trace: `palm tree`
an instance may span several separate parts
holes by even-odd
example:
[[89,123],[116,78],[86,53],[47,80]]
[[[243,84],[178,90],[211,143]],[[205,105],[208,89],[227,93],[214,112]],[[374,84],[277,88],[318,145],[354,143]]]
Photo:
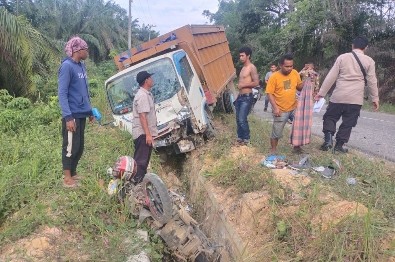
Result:
[[35,89],[34,78],[34,69],[38,72],[46,71],[47,66],[46,60],[54,54],[53,49],[47,43],[42,35],[35,29],[31,25],[23,16],[18,17],[8,12],[5,8],[1,7],[0,12],[0,87],[8,90],[11,94],[18,95],[30,95]]
[[[58,68],[63,51],[64,44],[71,36],[76,35],[80,36],[89,44],[90,58],[95,62],[105,61],[112,50],[127,50],[127,33],[128,17],[125,9],[110,1],[100,0],[49,0],[21,1],[18,5],[19,14],[24,16],[16,16],[12,11],[16,5],[16,0],[11,0],[5,9],[4,2],[0,2],[0,88],[6,88],[13,95],[25,95],[37,92],[35,82],[40,79],[39,89],[44,84],[47,88],[54,89],[53,84],[48,82],[55,82],[50,78],[57,74],[53,71]],[[140,43],[139,36],[148,32],[146,28],[139,28],[137,19],[132,21],[133,33],[132,39],[133,44]]]

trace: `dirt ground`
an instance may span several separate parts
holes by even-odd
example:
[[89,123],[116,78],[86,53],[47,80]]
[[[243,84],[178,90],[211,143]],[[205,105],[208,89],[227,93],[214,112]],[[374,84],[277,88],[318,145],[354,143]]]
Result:
[[[273,240],[279,233],[279,229],[278,218],[286,219],[292,217],[300,210],[301,205],[306,204],[306,200],[302,195],[304,190],[310,185],[312,178],[304,174],[297,174],[293,171],[289,169],[273,169],[272,176],[291,197],[287,200],[288,202],[281,206],[273,205],[271,198],[273,197],[269,191],[265,187],[261,190],[240,195],[235,188],[222,188],[207,180],[205,184],[206,190],[210,191],[215,198],[214,202],[218,203],[218,208],[232,228],[236,231],[244,246],[242,247],[243,253],[238,260],[243,261],[262,261],[262,256],[269,256],[274,251]],[[323,232],[352,216],[363,216],[369,211],[366,207],[360,203],[345,200],[335,194],[327,189],[322,189],[317,199],[322,204],[310,221],[312,228],[312,232]],[[215,167],[218,163],[218,159],[213,159],[209,157],[203,157],[198,153],[192,153],[190,157],[186,160],[186,165],[195,167],[194,171],[202,175],[205,170]],[[230,150],[229,158],[235,160],[241,157],[254,160],[250,163],[255,165],[260,163],[264,156],[257,153],[255,149],[247,146],[233,146]],[[389,248],[390,243],[394,243],[393,238],[383,240],[382,247],[385,250]],[[304,252],[300,251],[296,256],[303,260]],[[313,239],[314,235],[309,236]]]
[[[89,261],[89,255],[83,253],[79,248],[78,244],[82,239],[78,234],[70,232],[65,232],[55,227],[49,227],[45,226],[40,228],[34,233],[13,243],[9,243],[3,246],[0,250],[0,261],[24,262],[27,261],[43,262],[52,261]],[[62,250],[65,242],[70,243],[70,248],[67,250]]]

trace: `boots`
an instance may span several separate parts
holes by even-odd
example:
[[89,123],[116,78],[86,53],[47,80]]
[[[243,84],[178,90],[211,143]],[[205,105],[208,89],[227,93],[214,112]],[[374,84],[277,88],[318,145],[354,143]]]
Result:
[[336,143],[334,149],[335,151],[343,153],[347,153],[348,151],[349,150],[343,147],[344,143],[345,142],[336,141]]
[[332,148],[333,144],[332,137],[333,135],[329,132],[324,132],[324,142],[321,146],[320,149],[323,151],[327,151]]

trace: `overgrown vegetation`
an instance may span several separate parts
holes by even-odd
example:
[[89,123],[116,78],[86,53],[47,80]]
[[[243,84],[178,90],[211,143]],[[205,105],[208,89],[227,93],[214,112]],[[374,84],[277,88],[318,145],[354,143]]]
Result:
[[[23,99],[14,98],[2,89],[0,101],[6,101],[0,107],[0,248],[32,234],[44,226],[59,228],[70,236],[75,236],[79,243],[77,251],[74,244],[66,239],[57,244],[57,250],[52,250],[54,256],[77,260],[77,255],[87,255],[90,261],[98,261],[103,259],[117,261],[125,261],[127,256],[146,250],[154,261],[160,261],[163,245],[159,239],[150,243],[144,243],[135,234],[137,223],[120,204],[116,198],[108,196],[107,191],[108,178],[106,171],[120,155],[133,155],[133,145],[131,136],[114,128],[101,126],[96,123],[87,126],[85,152],[80,162],[78,173],[84,178],[81,187],[76,190],[62,188],[60,111],[56,97],[52,97],[48,103],[40,102],[32,104]],[[92,103],[100,109],[106,118],[107,107],[103,87],[93,87],[96,93]],[[107,64],[97,68],[90,67],[93,79],[97,78],[102,84],[103,72],[112,70]],[[71,249],[76,253],[69,257]]]
[[[42,1],[28,1],[10,0],[12,1],[0,1],[0,89],[6,89],[14,96],[27,96],[31,98],[46,98],[47,92],[52,93],[51,85],[56,84],[47,76],[56,74],[61,60],[65,55],[63,49],[66,42],[72,35],[79,35],[89,44],[89,56],[96,63],[105,61],[114,56],[112,54],[127,50],[128,22],[127,11],[114,2],[97,0],[89,1],[79,1],[75,0],[69,1],[58,0]],[[139,25],[137,19],[132,20],[132,44],[136,44],[148,40],[149,36],[155,37],[159,34],[152,30],[149,25]]]
[[203,13],[213,22],[225,26],[234,61],[238,61],[238,49],[245,44],[253,48],[252,60],[257,67],[262,79],[268,70],[271,63],[276,63],[281,55],[289,52],[294,53],[296,68],[300,70],[307,61],[314,61],[316,67],[324,77],[338,55],[350,51],[352,39],[359,35],[366,35],[371,41],[366,53],[375,60],[379,80],[380,92],[380,97],[383,101],[395,103],[395,78],[393,74],[395,62],[395,2],[391,0],[376,1],[372,0],[264,0],[233,0],[231,1],[220,1],[218,10],[215,14],[207,10]]
[[[257,237],[268,237],[267,242],[252,253],[246,254],[243,261],[259,261],[263,257],[271,257],[272,261],[385,261],[395,254],[394,229],[395,183],[395,168],[392,164],[376,159],[370,159],[358,154],[336,155],[318,150],[320,141],[314,137],[312,144],[305,147],[315,165],[320,166],[334,165],[333,158],[340,160],[341,168],[335,178],[329,180],[322,177],[317,173],[309,171],[307,177],[312,181],[306,185],[300,184],[294,188],[287,187],[274,176],[269,169],[260,165],[261,158],[269,152],[269,139],[271,124],[251,116],[250,121],[252,147],[236,150],[232,144],[236,129],[234,116],[218,115],[227,131],[218,132],[218,135],[204,151],[201,161],[212,159],[203,173],[209,181],[225,189],[232,187],[237,190],[240,200],[244,193],[257,191],[266,192],[270,197],[270,209],[265,211],[270,213],[270,225],[255,228],[266,233],[262,236],[258,233]],[[361,215],[350,215],[323,226],[319,223],[325,223],[325,219],[335,218],[340,213],[350,211],[341,209],[343,203],[351,209],[360,207]],[[291,147],[286,143],[287,133],[280,143],[279,152],[287,156],[289,162],[298,161],[300,156],[291,153]],[[356,178],[357,184],[350,186],[345,182],[348,177]],[[330,205],[335,209],[331,211]],[[387,247],[383,248],[385,242]]]

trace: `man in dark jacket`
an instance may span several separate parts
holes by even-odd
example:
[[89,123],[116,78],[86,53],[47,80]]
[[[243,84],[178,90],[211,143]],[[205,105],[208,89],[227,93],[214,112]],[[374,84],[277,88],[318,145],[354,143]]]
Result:
[[62,151],[62,162],[64,175],[63,186],[72,188],[78,186],[77,182],[78,178],[76,169],[83,152],[84,146],[84,133],[87,116],[93,122],[92,110],[90,102],[86,69],[83,60],[87,59],[88,55],[88,46],[85,41],[78,37],[73,37],[66,43],[65,50],[68,57],[62,61],[58,74],[58,92],[59,102],[62,113],[62,134],[63,138]]

